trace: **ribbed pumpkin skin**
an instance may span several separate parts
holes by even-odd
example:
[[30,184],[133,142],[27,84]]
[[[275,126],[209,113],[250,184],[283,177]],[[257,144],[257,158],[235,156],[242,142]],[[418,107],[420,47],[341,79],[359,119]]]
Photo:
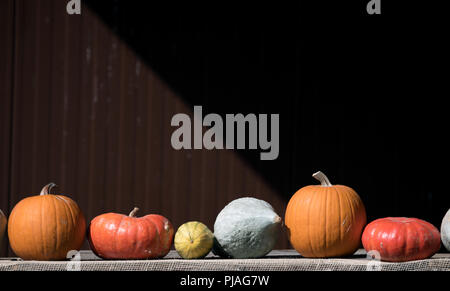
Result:
[[8,225],[8,233],[10,245],[15,254],[25,260],[38,260],[42,261],[61,260],[67,259],[68,252],[74,250],[79,251],[85,239],[86,229],[86,224],[84,216],[76,203],[71,199],[65,196],[48,194],[48,195],[35,196],[23,199],[14,208],[9,218]]
[[440,234],[437,228],[426,221],[414,218],[396,217],[388,217],[375,220],[368,224],[365,229],[362,238],[363,245],[367,252],[372,251],[379,251],[381,261],[401,262],[428,258],[435,254],[440,248]]
[[295,193],[288,204],[285,217],[285,222],[288,232],[289,239],[293,247],[304,257],[317,258],[334,257],[350,255],[354,253],[360,245],[361,234],[366,223],[366,213],[364,205],[357,193],[350,187],[339,185],[331,186],[307,186],[302,188]]
[[89,228],[89,235],[88,237],[91,248],[97,256],[106,259],[139,259],[160,258],[166,256],[170,249],[173,239],[174,231],[171,223],[165,217],[158,215],[148,215],[140,218],[114,213],[106,213],[98,216],[91,221]]
[[214,236],[207,226],[200,222],[195,221],[191,222],[188,222],[179,227],[175,235],[174,244],[175,244],[175,248],[181,257],[185,259],[197,259],[205,257],[211,250],[213,246]]

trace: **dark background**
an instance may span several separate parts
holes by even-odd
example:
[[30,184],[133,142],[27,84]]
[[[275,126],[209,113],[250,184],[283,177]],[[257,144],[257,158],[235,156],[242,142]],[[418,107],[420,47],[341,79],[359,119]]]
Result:
[[[136,205],[142,209],[142,214],[153,212],[165,215],[177,226],[189,220],[201,220],[212,228],[216,215],[230,201],[241,196],[254,196],[270,202],[281,216],[293,192],[314,182],[310,175],[318,170],[324,171],[333,183],[351,186],[359,193],[366,206],[368,221],[385,216],[406,216],[424,219],[438,227],[450,204],[447,185],[448,169],[447,115],[449,48],[447,43],[448,25],[441,8],[430,2],[424,3],[401,1],[394,7],[391,1],[382,0],[382,15],[367,15],[365,1],[288,1],[284,2],[228,1],[153,4],[148,1],[82,1],[82,16],[65,14],[66,0],[19,1],[4,0],[0,5],[0,65],[1,208],[7,213],[24,197],[35,194],[49,181],[57,182],[62,192],[76,199],[89,219],[108,211],[127,213]],[[219,151],[174,151],[170,145],[170,117],[179,112],[191,114],[194,105],[202,105],[205,113],[255,113],[280,114],[280,155],[276,161],[259,161],[259,150]],[[290,248],[284,236],[277,248]]]

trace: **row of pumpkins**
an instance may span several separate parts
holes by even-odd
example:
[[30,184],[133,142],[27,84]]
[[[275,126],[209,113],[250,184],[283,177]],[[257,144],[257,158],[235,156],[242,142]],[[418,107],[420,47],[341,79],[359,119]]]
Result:
[[[160,215],[152,214],[137,218],[137,207],[128,216],[115,213],[102,214],[94,218],[90,223],[86,233],[86,221],[78,205],[71,199],[65,196],[49,194],[54,184],[49,184],[43,188],[40,195],[24,199],[15,206],[9,218],[7,230],[10,245],[15,254],[25,260],[64,260],[69,252],[80,249],[87,235],[90,246],[96,255],[105,259],[140,259],[161,258],[167,255],[174,242],[175,248],[182,258],[193,259],[203,258],[212,250],[214,254],[224,258],[254,258],[263,257],[273,249],[283,226],[283,220],[267,202],[251,197],[240,198],[229,203],[219,214],[215,222],[213,234],[202,222],[188,222],[180,226],[176,232],[168,219]],[[304,257],[319,258],[348,256],[352,254],[362,245],[369,252],[377,251],[381,260],[397,262],[429,258],[440,249],[441,239],[445,247],[450,250],[450,211],[445,215],[441,228],[441,233],[431,224],[423,220],[412,218],[391,217],[378,219],[366,225],[366,212],[363,203],[358,195],[352,188],[341,185],[332,185],[326,176],[321,171],[312,175],[322,184],[303,187],[294,194],[287,206],[284,223],[292,246]],[[6,218],[0,210],[0,239],[3,239],[6,227]]]

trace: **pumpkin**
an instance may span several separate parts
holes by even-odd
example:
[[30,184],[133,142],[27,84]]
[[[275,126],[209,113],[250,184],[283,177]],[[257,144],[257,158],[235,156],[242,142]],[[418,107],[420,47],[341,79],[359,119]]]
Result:
[[243,197],[235,200],[229,203],[217,216],[214,226],[214,239],[213,253],[224,258],[254,258],[263,257],[273,249],[279,237],[281,230],[282,220],[277,214],[269,203],[252,197]]
[[79,251],[85,239],[86,227],[85,217],[75,201],[66,196],[50,194],[51,189],[56,186],[53,182],[44,187],[39,195],[26,198],[22,200],[15,206],[10,215],[8,223],[8,232],[10,245],[15,254],[25,260],[65,260],[70,251]]
[[292,197],[288,203],[285,216],[285,223],[290,242],[295,249],[304,257],[316,258],[335,257],[351,255],[359,248],[362,231],[366,223],[366,213],[364,205],[357,193],[352,188],[341,185],[332,185],[327,177],[320,171],[312,175],[313,177],[321,182],[321,185],[316,185],[306,186],[298,190]]
[[1,209],[0,211],[0,255],[2,255],[3,247],[6,238],[5,235],[7,223],[7,219]]
[[395,217],[388,217],[375,220],[367,225],[362,236],[362,242],[364,247],[367,252],[374,251],[378,252],[382,261],[396,262],[400,262],[424,259],[433,256],[440,248],[440,234],[436,227],[426,221],[415,218]]
[[108,213],[97,216],[91,222],[89,227],[88,238],[90,246],[94,253],[98,256],[105,259],[138,259],[161,258],[165,256],[169,252],[173,241],[174,231],[172,225],[168,219],[160,215],[153,214],[140,217],[136,217],[136,213],[140,210],[135,207],[128,216],[116,213]]
[[192,221],[184,224],[179,227],[175,235],[174,242],[175,248],[178,253],[182,258],[187,259],[197,259],[205,257],[211,250],[213,245],[214,236],[207,226],[200,222]]
[[450,251],[450,210],[448,210],[448,211],[444,217],[441,224],[441,236],[442,242],[445,248],[449,251]]

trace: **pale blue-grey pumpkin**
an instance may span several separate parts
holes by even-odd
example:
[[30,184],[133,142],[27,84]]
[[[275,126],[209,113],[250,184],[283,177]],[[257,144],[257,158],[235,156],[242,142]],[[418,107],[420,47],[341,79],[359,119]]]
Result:
[[279,237],[281,230],[282,220],[277,214],[271,205],[265,201],[250,197],[246,197],[237,199],[229,203],[219,214],[216,219],[214,226],[214,232],[215,240],[213,249],[213,253],[222,257],[231,258],[255,258],[262,257],[269,253],[274,247]]

